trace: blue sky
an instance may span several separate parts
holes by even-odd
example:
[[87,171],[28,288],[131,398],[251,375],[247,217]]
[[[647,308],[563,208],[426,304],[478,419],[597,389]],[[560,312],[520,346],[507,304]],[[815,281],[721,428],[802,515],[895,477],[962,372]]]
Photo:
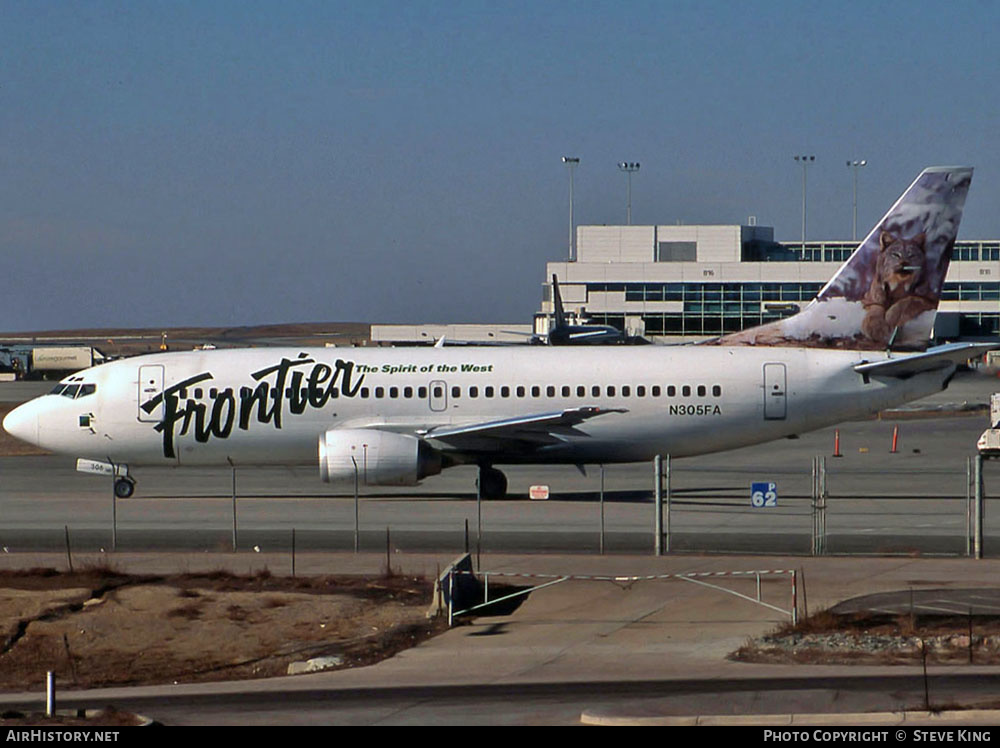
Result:
[[810,239],[850,238],[852,186],[847,159],[868,158],[859,183],[859,234],[868,229],[925,165],[970,164],[976,169],[960,237],[1000,238],[1000,74],[996,42],[1000,5],[992,2],[476,2],[360,2],[28,2],[0,0],[0,272],[0,331],[130,326],[229,325],[307,321],[436,322],[527,322],[540,303],[545,262],[566,258],[569,180],[561,156],[577,156],[575,218],[581,224],[625,223],[625,182],[617,161],[642,163],[632,182],[632,223],[739,223],[754,215],[781,239],[797,240],[801,230],[801,170],[792,155],[815,154],[808,181]]

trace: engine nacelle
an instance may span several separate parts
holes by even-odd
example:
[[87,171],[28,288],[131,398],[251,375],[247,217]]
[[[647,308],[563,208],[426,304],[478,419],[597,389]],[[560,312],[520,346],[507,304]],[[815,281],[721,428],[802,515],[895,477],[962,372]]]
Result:
[[425,477],[441,473],[441,455],[424,441],[414,436],[373,429],[332,429],[319,438],[319,462],[321,479],[326,482],[352,481],[357,477],[360,483],[367,485],[390,485],[413,486]]

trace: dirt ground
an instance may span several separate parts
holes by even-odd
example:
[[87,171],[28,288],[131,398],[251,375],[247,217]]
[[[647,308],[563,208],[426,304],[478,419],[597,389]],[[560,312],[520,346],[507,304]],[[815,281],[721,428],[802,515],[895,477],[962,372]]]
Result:
[[752,639],[731,655],[731,659],[747,662],[782,664],[912,665],[924,662],[928,664],[1000,664],[1000,617],[986,615],[966,616],[942,615],[898,615],[869,612],[837,615],[825,610],[795,625],[783,625],[771,633]]
[[46,671],[54,671],[60,689],[132,684],[157,684],[268,677],[287,674],[290,663],[321,657],[339,657],[341,668],[371,664],[427,639],[444,628],[440,618],[428,618],[432,581],[394,574],[375,578],[331,577],[282,578],[263,572],[247,578],[225,572],[157,577],[119,574],[109,569],[91,569],[72,573],[43,570],[0,572],[0,692],[44,691]]

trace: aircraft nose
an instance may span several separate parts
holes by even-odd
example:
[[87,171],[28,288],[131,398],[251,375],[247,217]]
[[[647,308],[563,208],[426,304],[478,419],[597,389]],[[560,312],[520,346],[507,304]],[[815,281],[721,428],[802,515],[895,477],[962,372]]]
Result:
[[19,406],[12,411],[3,419],[2,426],[6,432],[23,441],[33,444],[38,444],[38,420],[37,409],[30,402]]

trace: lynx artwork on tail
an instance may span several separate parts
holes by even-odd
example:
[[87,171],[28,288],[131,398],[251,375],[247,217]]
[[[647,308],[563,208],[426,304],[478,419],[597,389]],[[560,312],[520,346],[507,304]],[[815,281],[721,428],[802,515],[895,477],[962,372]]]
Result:
[[967,167],[935,167],[925,169],[879,222],[830,281],[805,308],[793,316],[738,333],[723,336],[712,343],[723,345],[798,346],[870,350],[926,350],[973,171]]

